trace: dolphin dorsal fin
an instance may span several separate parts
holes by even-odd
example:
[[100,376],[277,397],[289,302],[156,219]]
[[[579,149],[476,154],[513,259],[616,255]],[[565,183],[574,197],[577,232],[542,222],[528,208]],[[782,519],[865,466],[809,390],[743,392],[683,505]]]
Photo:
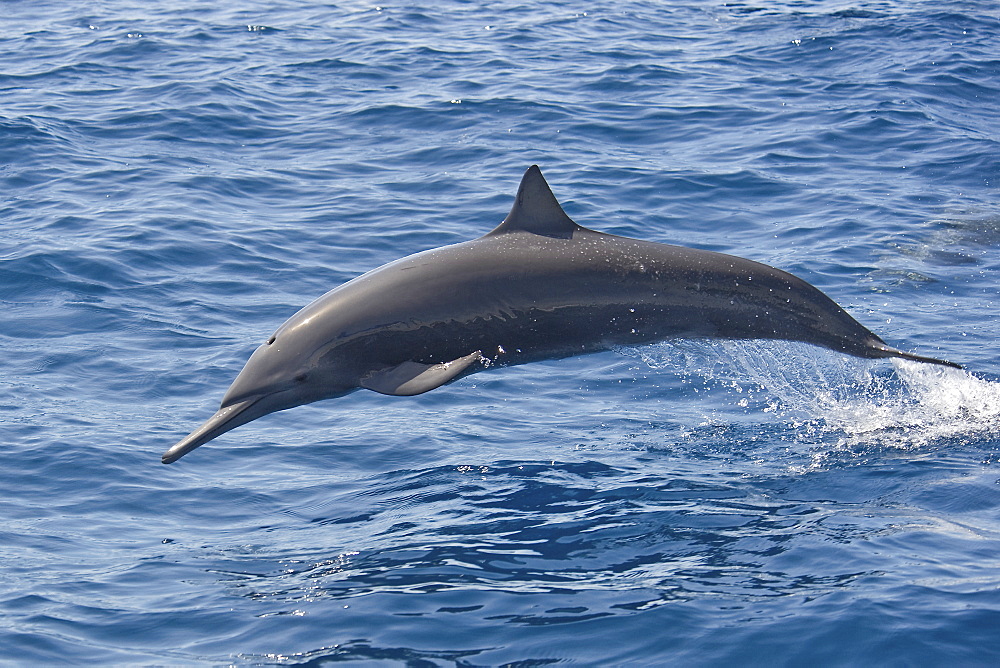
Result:
[[567,216],[553,194],[537,165],[533,165],[527,169],[521,181],[512,209],[502,223],[486,236],[490,236],[522,231],[550,237],[569,238],[581,227]]

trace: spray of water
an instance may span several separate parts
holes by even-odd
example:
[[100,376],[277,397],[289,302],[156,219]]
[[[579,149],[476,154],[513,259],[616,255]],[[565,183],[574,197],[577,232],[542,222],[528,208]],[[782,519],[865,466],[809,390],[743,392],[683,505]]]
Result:
[[911,449],[944,439],[973,437],[1000,430],[1000,382],[981,379],[966,371],[902,360],[863,360],[802,344],[777,341],[686,341],[668,342],[619,351],[655,369],[670,369],[692,381],[722,389],[726,401],[749,412],[765,413],[795,428],[808,441],[819,435],[826,443],[845,448],[868,446]]

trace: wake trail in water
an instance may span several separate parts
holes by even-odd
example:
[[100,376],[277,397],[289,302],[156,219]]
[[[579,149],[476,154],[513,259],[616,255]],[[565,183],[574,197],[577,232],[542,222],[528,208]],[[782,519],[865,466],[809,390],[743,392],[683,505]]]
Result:
[[1000,429],[1000,382],[978,377],[967,371],[897,359],[874,361],[860,359],[797,343],[765,341],[730,341],[711,342],[687,340],[618,351],[656,369],[672,369],[690,384],[724,390],[733,408],[768,414],[788,422],[804,436],[837,436],[842,447],[873,446],[912,449],[945,439],[979,436]]

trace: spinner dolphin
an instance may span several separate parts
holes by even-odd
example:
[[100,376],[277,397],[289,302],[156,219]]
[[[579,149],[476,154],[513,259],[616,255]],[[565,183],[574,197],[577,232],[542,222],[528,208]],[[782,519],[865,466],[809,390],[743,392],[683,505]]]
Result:
[[373,270],[326,293],[287,320],[252,355],[223,398],[219,410],[202,425],[163,454],[162,462],[170,463],[225,432],[270,413],[364,389],[391,395],[417,395],[486,368],[570,356],[678,337],[741,339],[776,339],[804,342],[863,358],[899,358],[959,368],[957,364],[897,350],[885,343],[815,287],[779,269],[735,256],[605,234],[578,225],[565,214],[536,165],[525,172],[510,213],[498,227],[478,239],[416,253]]

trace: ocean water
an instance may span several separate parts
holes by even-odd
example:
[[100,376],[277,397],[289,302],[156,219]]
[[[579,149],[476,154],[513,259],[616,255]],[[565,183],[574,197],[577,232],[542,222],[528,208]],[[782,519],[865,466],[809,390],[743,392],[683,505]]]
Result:
[[[540,666],[545,665],[996,665],[1000,660],[1000,194],[1000,7],[993,1],[564,2],[270,3],[59,3],[6,1],[0,49],[0,658],[3,664]],[[395,398],[364,392],[271,415],[226,434],[168,467],[158,463],[161,453],[210,415],[253,348],[300,307],[345,280],[406,254],[482,235],[505,216],[524,168],[538,163],[572,218],[605,232],[738,254],[786,269],[819,287],[894,346],[962,363],[967,371],[853,358],[789,343],[678,341],[484,372],[417,398]]]

